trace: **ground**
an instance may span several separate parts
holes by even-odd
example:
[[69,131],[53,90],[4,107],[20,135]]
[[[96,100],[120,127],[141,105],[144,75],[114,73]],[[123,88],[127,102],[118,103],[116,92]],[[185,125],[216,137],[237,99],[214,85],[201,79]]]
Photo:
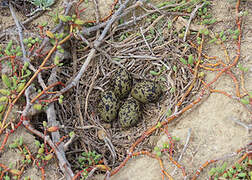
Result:
[[[221,164],[225,161],[231,166],[240,156],[235,156],[231,158],[224,158],[228,155],[247,145],[251,140],[251,132],[242,126],[234,122],[234,120],[239,121],[245,124],[251,124],[251,107],[241,104],[239,99],[231,98],[219,93],[211,93],[208,97],[204,98],[200,104],[168,124],[168,130],[171,135],[180,138],[179,144],[179,148],[176,152],[176,159],[182,150],[185,143],[190,129],[191,134],[188,146],[180,162],[184,167],[189,177],[190,177],[207,161],[214,159],[221,159],[217,164]],[[139,156],[132,159],[115,175],[111,177],[111,180],[138,180],[142,179],[149,180],[157,180],[161,179],[161,173],[158,161],[147,156]],[[240,61],[242,65],[247,67],[248,71],[244,75],[244,86],[248,92],[252,92],[252,15],[252,6],[251,2],[247,1],[244,11],[248,11],[248,15],[243,17],[242,29],[241,52],[241,56]],[[235,27],[235,20],[237,16],[235,9],[236,2],[227,0],[217,1],[219,0],[213,0],[211,10],[213,15],[217,22],[214,26],[212,31],[217,32]],[[235,87],[232,79],[225,73],[212,87],[212,88],[228,92],[233,95],[235,94]],[[31,149],[37,149],[31,144],[36,138],[21,127],[17,132],[11,135],[7,143],[7,147],[11,143],[18,137],[23,136],[26,143],[31,145]],[[218,44],[208,44],[204,47],[204,51],[210,56],[215,56],[226,61],[224,51]],[[4,9],[0,14],[0,32],[14,24],[12,18],[8,9]],[[5,151],[0,156],[0,162],[7,165],[13,162],[19,161],[20,158],[15,151]],[[171,162],[168,157],[163,157],[164,165],[166,170],[177,180],[184,179],[179,168],[174,173],[174,166]],[[150,136],[150,142],[156,146],[162,147],[163,142],[170,141],[164,132]],[[62,175],[54,170],[58,168],[55,162],[46,168],[46,179],[59,179]],[[41,173],[35,167],[29,169],[24,172],[24,177],[29,176],[33,179],[38,179]],[[226,47],[232,62],[236,55],[236,43],[229,43]],[[42,16],[33,21],[30,26],[34,26],[43,19],[50,21],[52,18],[45,12]],[[205,71],[205,81],[210,82],[216,76],[217,72]],[[207,179],[209,170],[216,165],[216,163],[205,168],[198,179]],[[54,11],[63,2],[59,1],[53,6],[51,11]],[[237,67],[234,70],[240,82],[240,73]],[[93,179],[104,179],[104,175],[99,174]],[[24,19],[24,15],[18,14],[21,19]],[[54,23],[49,23],[49,28]],[[102,3],[100,4],[112,4],[114,3]],[[154,4],[161,3],[155,1]],[[90,13],[93,18],[94,13]],[[102,12],[101,14],[107,14]],[[153,119],[158,117],[152,117]]]

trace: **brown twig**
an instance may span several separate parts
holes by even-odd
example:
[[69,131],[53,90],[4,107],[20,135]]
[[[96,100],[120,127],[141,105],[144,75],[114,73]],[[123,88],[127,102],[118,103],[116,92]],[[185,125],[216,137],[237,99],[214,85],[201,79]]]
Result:
[[188,21],[185,32],[183,39],[184,43],[186,40],[188,31],[190,27],[191,22],[195,16],[197,11],[198,11],[198,9],[202,8],[204,6],[205,2],[199,5],[196,5],[195,9],[193,10]]

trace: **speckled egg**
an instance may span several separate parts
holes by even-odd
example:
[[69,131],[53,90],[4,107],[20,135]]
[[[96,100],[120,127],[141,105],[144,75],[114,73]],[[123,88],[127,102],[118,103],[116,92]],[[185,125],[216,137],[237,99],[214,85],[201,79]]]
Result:
[[127,70],[123,68],[119,68],[114,74],[112,77],[111,82],[111,87],[112,87],[114,92],[117,98],[118,97],[120,99],[126,98],[130,92],[131,88],[132,88],[133,80],[131,76]]
[[103,121],[110,122],[114,120],[117,116],[118,111],[119,107],[119,104],[115,94],[113,93],[115,92],[108,90],[110,91],[106,91],[101,94],[101,98],[99,103],[98,106],[98,111],[100,116]]
[[150,81],[145,81],[135,84],[135,85],[132,89],[131,94],[134,98],[142,103],[146,103],[155,102],[159,99],[162,93],[162,90],[160,84],[158,82]]
[[128,128],[134,126],[139,120],[141,116],[140,103],[136,100],[133,98],[128,98],[123,104],[119,110],[118,118],[120,123],[123,128]]

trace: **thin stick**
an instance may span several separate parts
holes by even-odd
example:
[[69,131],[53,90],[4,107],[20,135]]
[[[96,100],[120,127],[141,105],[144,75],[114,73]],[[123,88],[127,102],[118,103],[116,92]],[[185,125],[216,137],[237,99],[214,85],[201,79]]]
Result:
[[252,124],[250,124],[248,125],[240,121],[235,119],[236,118],[231,117],[233,118],[230,118],[232,121],[238,124],[246,129],[249,134],[249,131],[252,130]]
[[90,86],[89,87],[88,92],[86,96],[85,103],[84,113],[84,117],[86,117],[88,113],[88,102],[89,96],[91,92],[93,89],[95,82],[95,81],[97,78],[99,74],[99,66],[97,66],[96,70],[96,74],[92,77]]
[[186,29],[183,40],[185,43],[187,35],[187,34],[192,20],[195,16],[198,9],[204,6],[205,3],[204,3],[200,5],[196,5],[195,9],[193,10],[191,14],[187,24]]
[[26,52],[23,42],[22,27],[21,28],[20,23],[15,14],[14,9],[11,3],[9,3],[9,7],[13,18],[18,30],[19,37],[22,50],[24,60],[25,58],[26,60]]
[[155,56],[148,43],[145,37],[143,32],[142,27],[140,27],[140,31],[146,45],[153,56]]
[[[191,128],[189,128],[187,136],[186,142],[180,155],[177,161],[179,163],[182,158],[182,157],[186,150],[188,146],[191,135]],[[177,167],[177,165],[174,170],[171,174],[172,176],[176,173]]]

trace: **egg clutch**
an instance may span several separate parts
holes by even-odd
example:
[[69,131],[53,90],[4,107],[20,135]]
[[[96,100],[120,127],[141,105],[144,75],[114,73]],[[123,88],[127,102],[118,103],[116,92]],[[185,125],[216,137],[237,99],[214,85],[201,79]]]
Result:
[[123,128],[128,128],[133,126],[137,124],[140,120],[142,111],[140,106],[147,103],[152,103],[158,101],[162,94],[162,89],[159,82],[153,81],[141,81],[133,84],[133,78],[127,70],[123,68],[119,68],[112,76],[111,81],[110,88],[102,93],[101,94],[98,106],[98,112],[101,119],[106,122],[111,122],[117,118]]

